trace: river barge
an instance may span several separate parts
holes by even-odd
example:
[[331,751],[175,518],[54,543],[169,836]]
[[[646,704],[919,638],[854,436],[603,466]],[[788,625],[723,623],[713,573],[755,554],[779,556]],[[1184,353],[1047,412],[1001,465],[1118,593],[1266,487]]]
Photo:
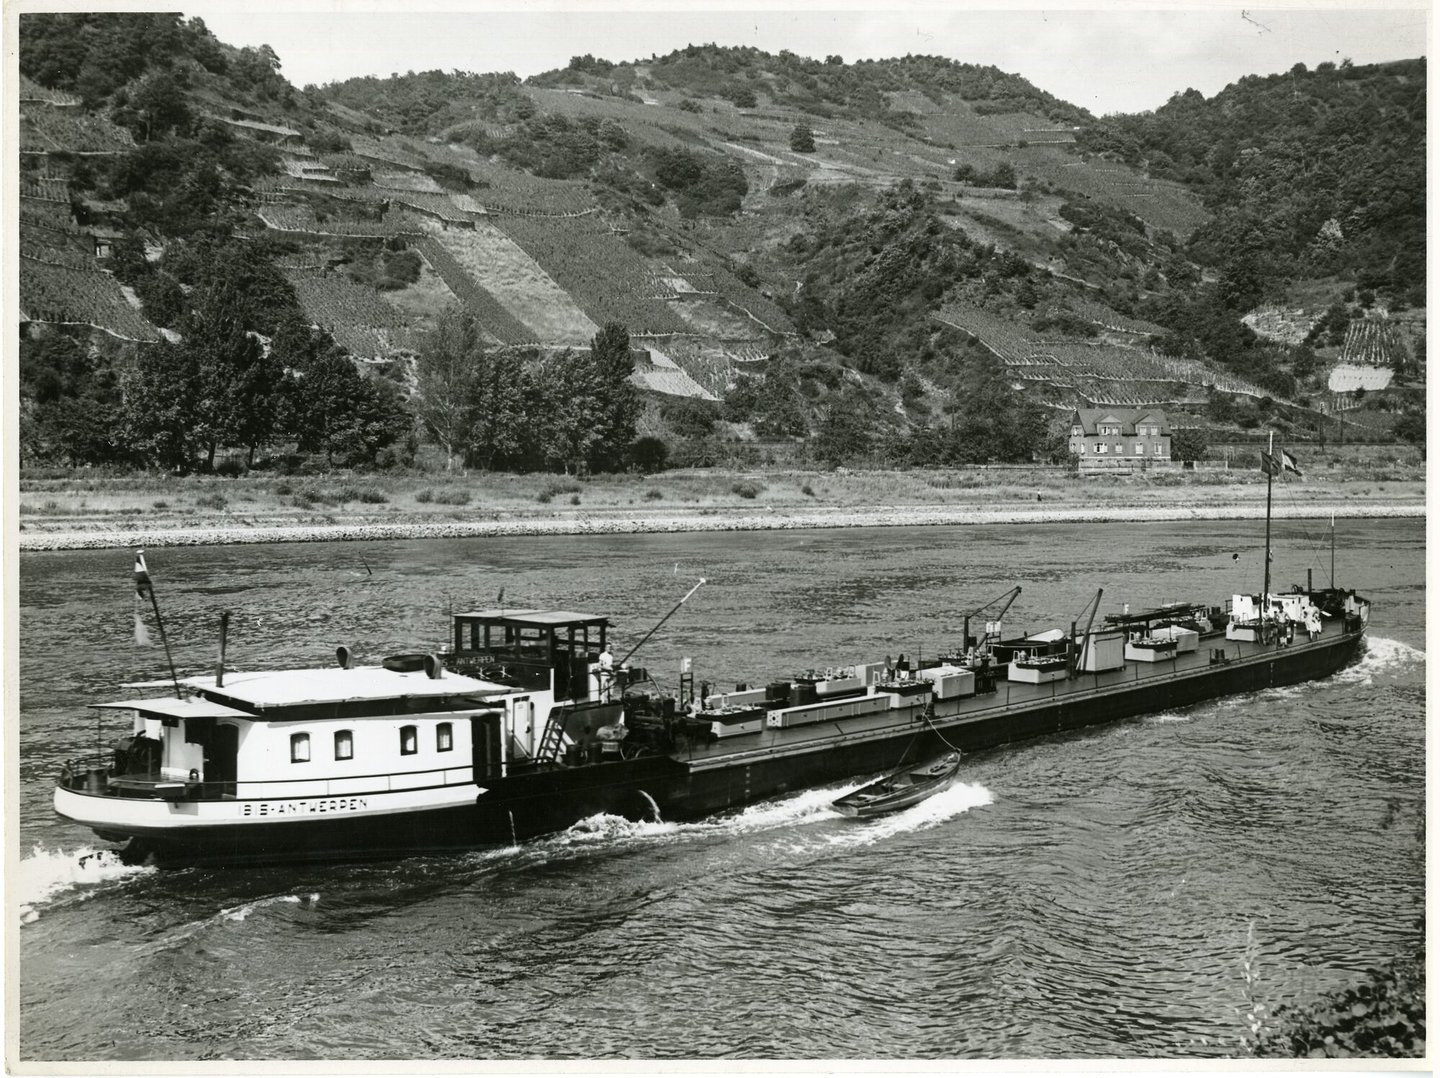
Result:
[[1176,605],[1129,613],[1006,640],[1000,620],[987,622],[922,664],[871,660],[718,693],[682,674],[681,693],[662,692],[641,667],[613,662],[608,618],[576,611],[493,608],[453,614],[446,648],[360,667],[343,647],[333,667],[215,673],[175,678],[172,693],[93,705],[127,718],[126,734],[104,752],[66,764],[54,792],[54,810],[109,841],[124,843],[124,856],[174,863],[350,858],[517,843],[601,813],[670,820],[694,818],[801,789],[890,770],[909,754],[970,751],[1330,675],[1353,660],[1362,646],[1370,604],[1350,590],[1296,588],[1292,592],[1234,597],[1222,607]]

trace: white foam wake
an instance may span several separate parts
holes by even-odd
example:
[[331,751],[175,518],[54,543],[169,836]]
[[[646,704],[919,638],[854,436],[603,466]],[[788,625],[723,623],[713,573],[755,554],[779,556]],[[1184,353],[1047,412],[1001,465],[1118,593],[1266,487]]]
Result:
[[116,852],[85,847],[78,850],[51,850],[37,844],[29,857],[22,858],[17,867],[17,891],[21,923],[31,923],[40,917],[42,907],[71,892],[81,892],[83,896],[108,883],[154,872],[152,867],[122,864]]
[[856,821],[855,825],[825,836],[830,845],[846,847],[866,846],[909,832],[930,828],[967,812],[971,809],[993,803],[994,797],[987,788],[979,784],[955,783],[945,790],[915,805],[897,812],[866,821]]
[[1357,662],[1336,674],[1336,679],[1342,682],[1367,685],[1372,684],[1376,675],[1395,671],[1416,665],[1423,665],[1426,658],[1425,652],[1400,641],[1382,637],[1366,636],[1365,651]]
[[[597,814],[579,822],[561,834],[544,841],[551,846],[584,848],[612,842],[736,836],[785,831],[794,852],[800,853],[813,842],[810,835],[792,829],[815,823],[846,819],[831,806],[834,800],[866,784],[861,781],[839,786],[808,789],[784,798],[756,803],[736,813],[690,823],[636,822],[608,814]],[[824,847],[868,845],[905,832],[933,826],[970,810],[993,802],[993,796],[984,786],[958,783],[919,804],[875,820],[849,822],[838,832],[814,836],[814,842]]]
[[316,891],[303,896],[290,894],[271,896],[235,907],[221,910],[215,919],[242,922],[256,911],[280,904],[293,904],[313,908],[319,901],[320,895]]

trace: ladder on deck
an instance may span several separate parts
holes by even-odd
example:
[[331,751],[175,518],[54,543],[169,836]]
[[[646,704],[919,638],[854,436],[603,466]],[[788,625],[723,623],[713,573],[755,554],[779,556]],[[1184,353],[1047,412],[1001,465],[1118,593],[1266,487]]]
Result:
[[556,707],[551,710],[536,755],[537,761],[553,763],[558,762],[564,739],[565,721],[569,714],[569,709]]

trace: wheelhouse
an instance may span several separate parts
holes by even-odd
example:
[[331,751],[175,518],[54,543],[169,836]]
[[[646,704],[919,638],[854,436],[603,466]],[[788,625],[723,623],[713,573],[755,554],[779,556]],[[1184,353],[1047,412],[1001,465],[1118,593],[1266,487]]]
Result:
[[591,699],[601,688],[592,674],[606,648],[608,618],[570,611],[516,610],[494,609],[453,615],[452,638],[445,659],[452,669],[527,691],[552,690],[555,701],[577,701]]

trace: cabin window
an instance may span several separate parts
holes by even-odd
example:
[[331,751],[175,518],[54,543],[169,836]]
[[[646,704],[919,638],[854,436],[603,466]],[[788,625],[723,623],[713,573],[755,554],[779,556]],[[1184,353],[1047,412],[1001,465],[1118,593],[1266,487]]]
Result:
[[353,738],[352,731],[346,730],[336,731],[334,738],[334,756],[336,760],[349,760],[353,758]]
[[291,735],[290,742],[291,759],[293,763],[310,762],[310,737],[308,733],[297,733]]
[[452,751],[453,745],[453,728],[451,722],[437,724],[436,731],[436,749],[440,752]]
[[417,727],[413,725],[402,726],[400,733],[400,750],[402,755],[409,755],[416,754],[418,750]]

